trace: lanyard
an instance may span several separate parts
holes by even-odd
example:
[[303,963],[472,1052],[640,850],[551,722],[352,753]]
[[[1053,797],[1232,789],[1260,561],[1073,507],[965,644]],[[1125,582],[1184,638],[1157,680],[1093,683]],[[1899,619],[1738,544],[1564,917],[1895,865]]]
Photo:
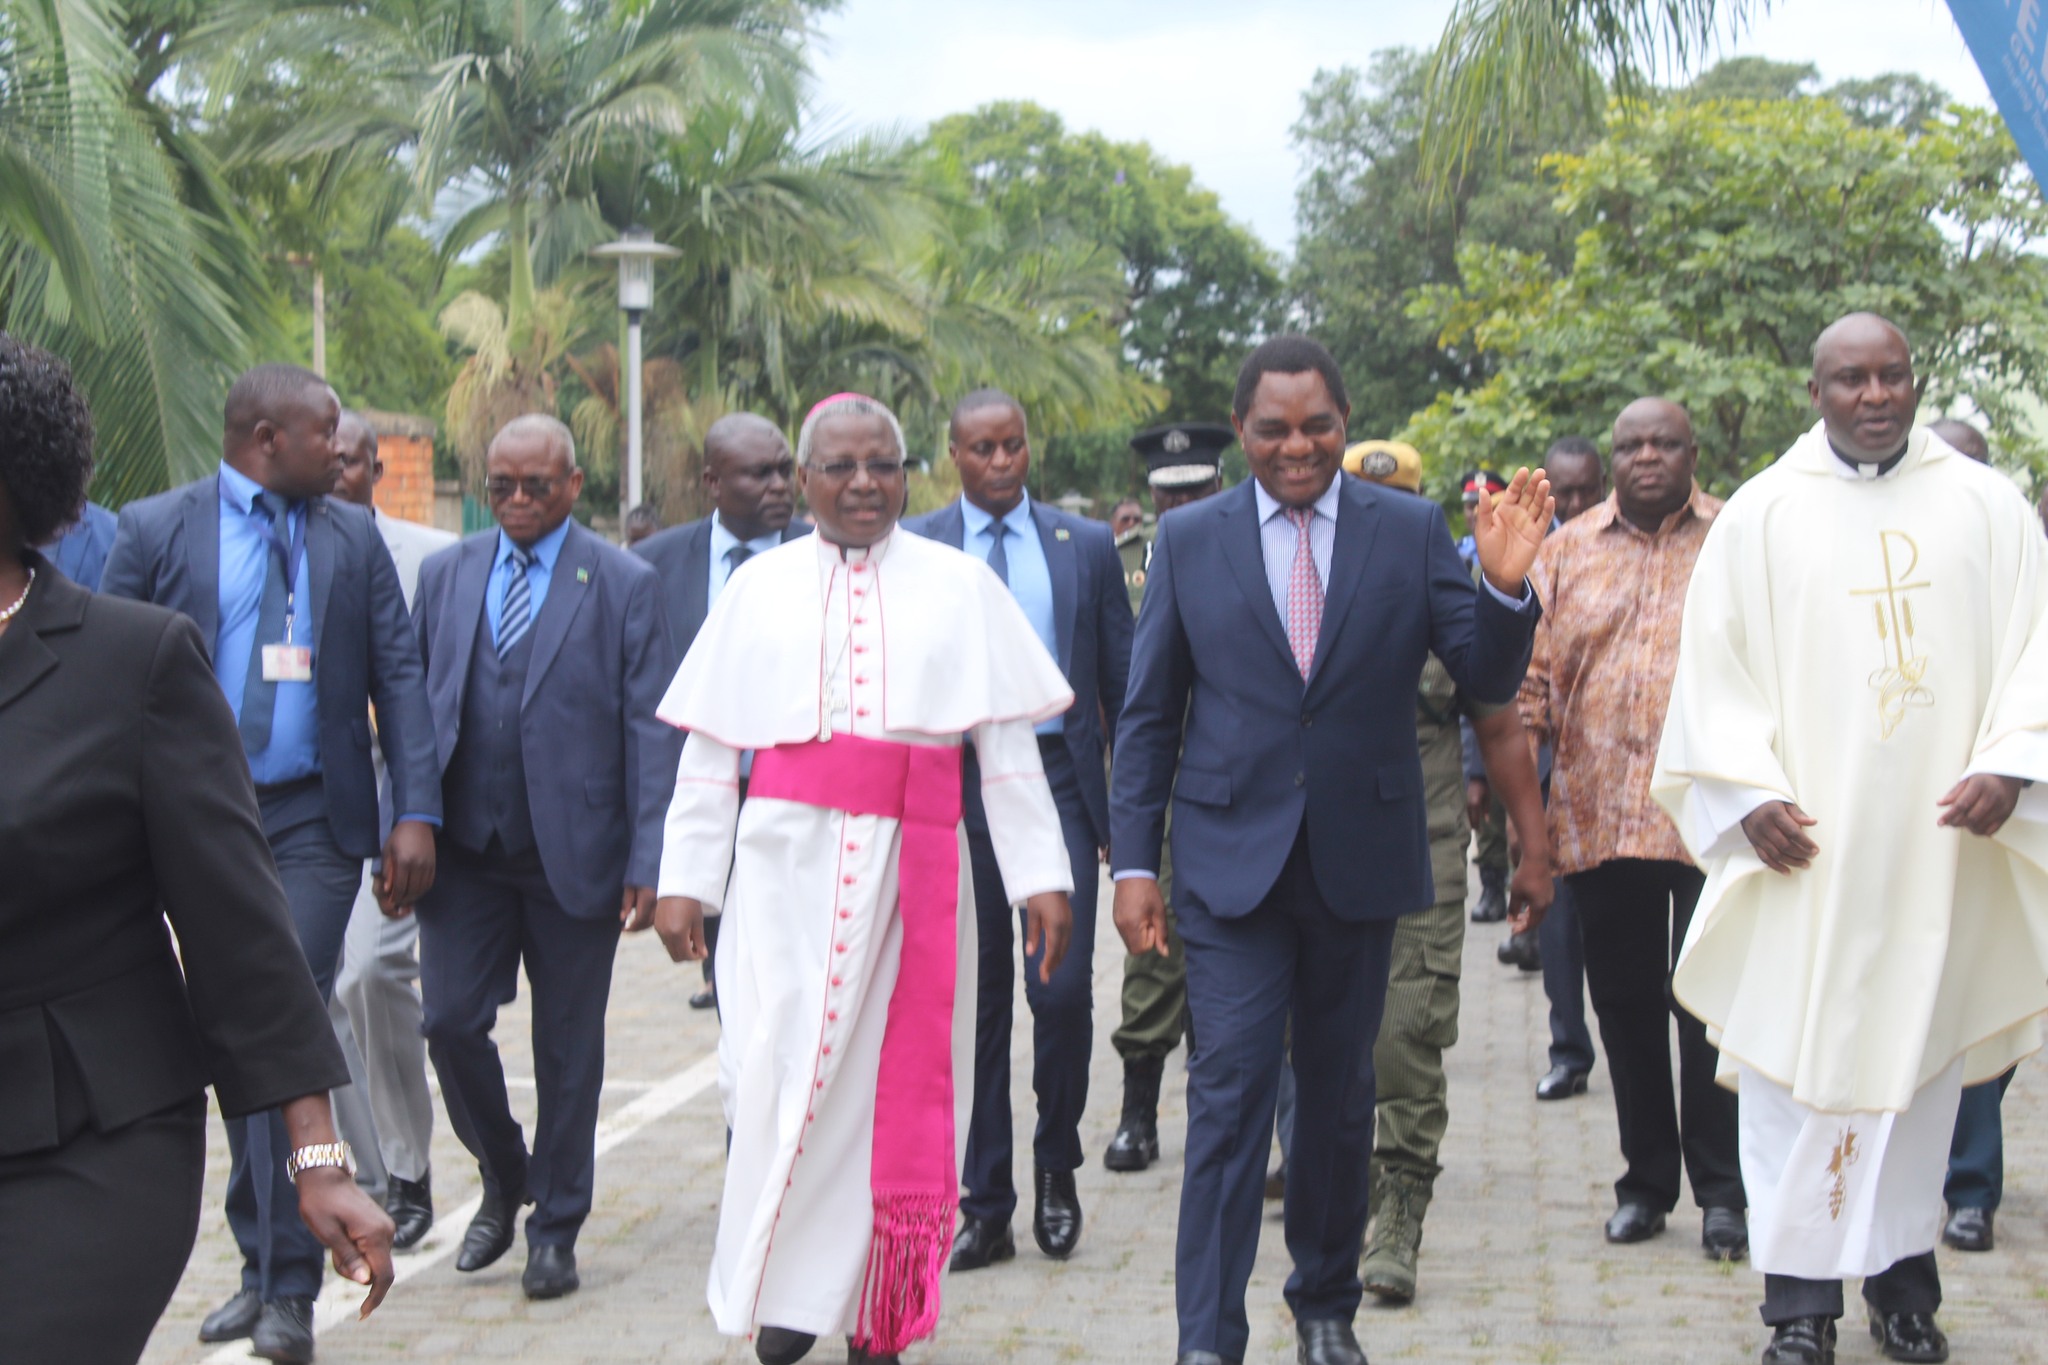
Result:
[[289,503],[283,516],[286,522],[288,540],[280,540],[275,523],[263,517],[251,515],[257,531],[281,565],[286,594],[284,620],[284,643],[289,644],[293,641],[296,585],[295,568],[304,554],[304,530],[308,509],[302,503],[299,517],[294,524]]

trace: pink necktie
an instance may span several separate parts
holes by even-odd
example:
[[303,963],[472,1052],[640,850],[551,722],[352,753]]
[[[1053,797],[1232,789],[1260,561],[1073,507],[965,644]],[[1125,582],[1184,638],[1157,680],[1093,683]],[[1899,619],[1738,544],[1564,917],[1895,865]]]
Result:
[[1287,508],[1284,513],[1297,529],[1297,544],[1289,575],[1287,625],[1288,639],[1304,680],[1308,675],[1315,655],[1324,603],[1324,593],[1313,555],[1310,528],[1314,514],[1313,509]]

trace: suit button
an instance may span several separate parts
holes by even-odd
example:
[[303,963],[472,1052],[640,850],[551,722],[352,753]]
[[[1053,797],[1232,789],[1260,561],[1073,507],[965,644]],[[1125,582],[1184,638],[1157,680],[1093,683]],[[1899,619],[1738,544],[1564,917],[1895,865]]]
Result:
[[1299,788],[1305,786],[1306,780],[1305,772],[1297,772],[1294,777],[1294,785]]
[[1314,718],[1312,714],[1305,713],[1302,718],[1302,724],[1304,728],[1311,728],[1314,723]]

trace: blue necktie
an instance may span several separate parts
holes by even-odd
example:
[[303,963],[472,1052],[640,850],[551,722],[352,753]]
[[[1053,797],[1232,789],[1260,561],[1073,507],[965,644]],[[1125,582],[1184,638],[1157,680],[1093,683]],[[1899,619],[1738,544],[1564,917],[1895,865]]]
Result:
[[263,647],[283,642],[287,590],[279,555],[270,550],[270,540],[288,536],[290,506],[281,495],[263,490],[252,505],[252,515],[263,518],[271,526],[271,536],[266,538],[264,557],[265,570],[257,624],[248,659],[239,724],[246,755],[263,753],[271,739],[276,683],[264,676]]
[[497,653],[502,660],[530,628],[532,621],[531,595],[527,570],[536,558],[531,551],[514,547],[510,556],[513,572],[504,592],[497,641]]
[[988,567],[1007,585],[1008,567],[1006,549],[1006,540],[1011,531],[1006,521],[998,520],[991,523],[989,531],[994,543],[987,559]]

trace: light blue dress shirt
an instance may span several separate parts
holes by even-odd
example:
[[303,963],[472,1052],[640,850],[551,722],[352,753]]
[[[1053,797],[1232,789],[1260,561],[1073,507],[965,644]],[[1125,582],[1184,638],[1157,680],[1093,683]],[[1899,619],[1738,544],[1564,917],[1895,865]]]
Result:
[[[218,474],[219,503],[218,625],[213,658],[217,678],[239,724],[252,651],[283,640],[256,640],[263,591],[272,551],[263,531],[267,520],[253,510],[262,487],[239,471],[222,462]],[[312,681],[279,681],[275,685],[271,740],[261,752],[249,756],[252,777],[259,787],[293,781],[320,773],[316,684]],[[288,526],[276,528],[278,537],[288,543],[292,528],[300,534],[302,553],[293,568],[293,643],[311,647],[315,637],[309,558],[302,550],[307,510],[303,504],[288,516]],[[317,675],[317,653],[312,662]]]
[[[533,559],[526,568],[532,622],[537,625],[550,586],[553,569],[568,531],[569,521],[565,520],[562,524],[536,541],[530,549]],[[485,608],[490,640],[496,642],[506,594],[514,568],[512,554],[514,546],[501,530],[489,585],[485,595]]]
[[724,525],[721,517],[713,515],[709,551],[710,557],[707,600],[707,608],[717,601],[734,568],[728,556],[735,547],[745,545],[753,555],[762,554],[782,544],[781,532],[770,532],[764,536],[743,542]]
[[[1053,588],[1048,563],[1027,492],[1017,506],[1001,519],[1008,532],[1005,548],[1008,587],[1049,654],[1057,660],[1058,651]],[[964,522],[963,549],[987,563],[995,546],[995,516],[963,497],[961,505]],[[1063,717],[1056,716],[1035,726],[1037,735],[1062,733]]]

